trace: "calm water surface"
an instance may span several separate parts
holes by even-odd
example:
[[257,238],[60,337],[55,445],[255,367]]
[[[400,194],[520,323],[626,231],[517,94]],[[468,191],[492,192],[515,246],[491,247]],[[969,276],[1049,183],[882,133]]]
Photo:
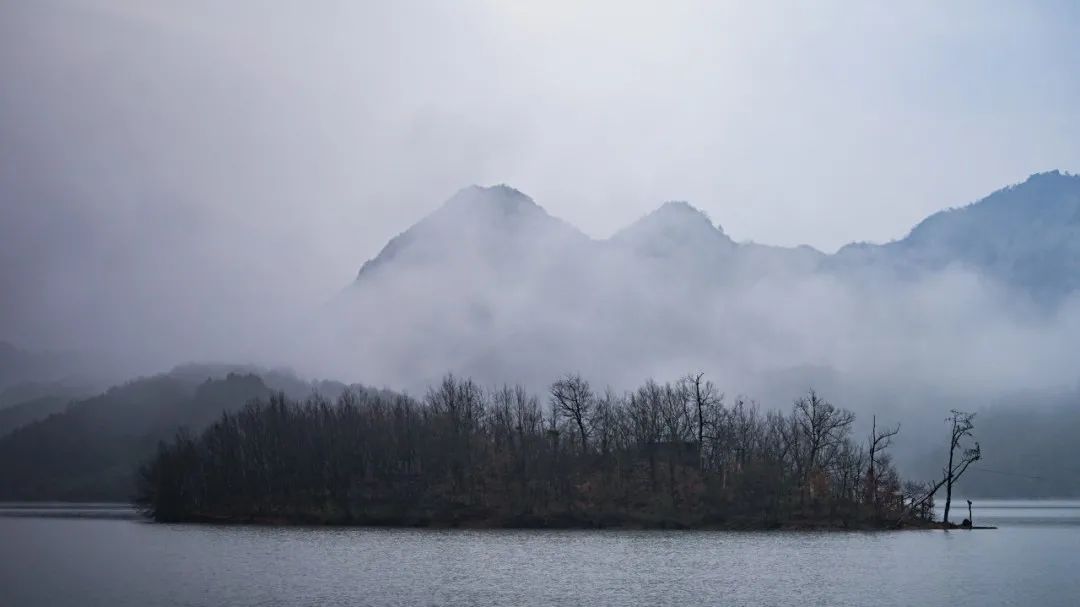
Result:
[[813,532],[513,531],[458,531],[248,527],[149,524],[130,517],[130,512],[105,505],[31,507],[0,504],[0,607],[24,606],[429,605],[951,605],[1080,605],[1080,502],[983,502],[975,511],[976,523],[1000,525],[997,531]]

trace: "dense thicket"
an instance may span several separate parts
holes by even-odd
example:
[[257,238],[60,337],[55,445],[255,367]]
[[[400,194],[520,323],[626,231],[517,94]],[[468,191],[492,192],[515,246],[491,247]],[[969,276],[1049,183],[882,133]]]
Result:
[[517,386],[485,391],[471,381],[448,376],[421,400],[390,392],[346,392],[334,402],[316,397],[300,403],[278,395],[224,415],[200,435],[181,432],[141,469],[140,504],[158,520],[288,521],[292,522],[539,526],[610,525],[675,526],[875,525],[894,522],[902,516],[901,486],[884,449],[889,441],[883,432],[859,441],[852,436],[853,413],[832,405],[813,392],[795,401],[791,411],[763,413],[743,399],[729,404],[699,373],[672,384],[648,382],[630,393],[595,392],[584,379],[572,374],[554,383],[544,402]]

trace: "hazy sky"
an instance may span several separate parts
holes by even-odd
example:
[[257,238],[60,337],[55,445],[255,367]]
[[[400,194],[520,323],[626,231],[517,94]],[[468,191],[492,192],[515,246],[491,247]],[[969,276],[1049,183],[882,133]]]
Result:
[[[663,3],[496,0],[456,2],[187,2],[99,0],[0,0],[0,338],[55,344],[93,341],[87,322],[113,333],[135,309],[170,340],[183,342],[188,330],[175,320],[177,308],[224,329],[231,317],[213,315],[224,299],[272,322],[267,302],[323,300],[349,281],[366,258],[465,184],[506,183],[522,189],[552,213],[601,238],[670,199],[685,199],[705,210],[737,240],[812,245],[830,252],[849,240],[889,241],[935,210],[968,202],[1037,171],[1080,169],[1080,12],[1075,2],[825,2]],[[129,323],[130,339],[139,338],[147,323]]]

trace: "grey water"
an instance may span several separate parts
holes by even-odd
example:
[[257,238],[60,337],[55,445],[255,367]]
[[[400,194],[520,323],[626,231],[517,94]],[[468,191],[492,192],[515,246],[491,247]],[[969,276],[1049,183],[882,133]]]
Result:
[[[126,507],[102,504],[0,505],[0,607],[63,606],[538,605],[981,605],[1080,605],[1080,501],[982,501],[974,511],[975,524],[998,525],[998,530],[862,532],[564,531],[446,530],[165,525],[145,522]],[[955,512],[966,517],[966,504]]]

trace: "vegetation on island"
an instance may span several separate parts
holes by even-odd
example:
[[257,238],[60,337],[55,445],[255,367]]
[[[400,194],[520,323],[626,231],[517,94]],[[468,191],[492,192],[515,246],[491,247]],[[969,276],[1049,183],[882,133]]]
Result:
[[743,398],[730,402],[699,372],[671,384],[649,381],[631,392],[597,391],[579,375],[567,375],[554,383],[543,401],[519,386],[485,390],[469,379],[447,376],[421,399],[387,391],[347,390],[334,401],[317,396],[300,401],[278,394],[224,414],[199,435],[181,431],[171,443],[160,443],[157,453],[140,471],[138,503],[154,520],[459,526],[566,527],[874,528],[927,523],[934,512],[928,486],[900,481],[887,451],[898,426],[882,430],[875,422],[868,437],[853,435],[854,413],[833,405],[813,391],[795,401],[789,412],[763,411]]

